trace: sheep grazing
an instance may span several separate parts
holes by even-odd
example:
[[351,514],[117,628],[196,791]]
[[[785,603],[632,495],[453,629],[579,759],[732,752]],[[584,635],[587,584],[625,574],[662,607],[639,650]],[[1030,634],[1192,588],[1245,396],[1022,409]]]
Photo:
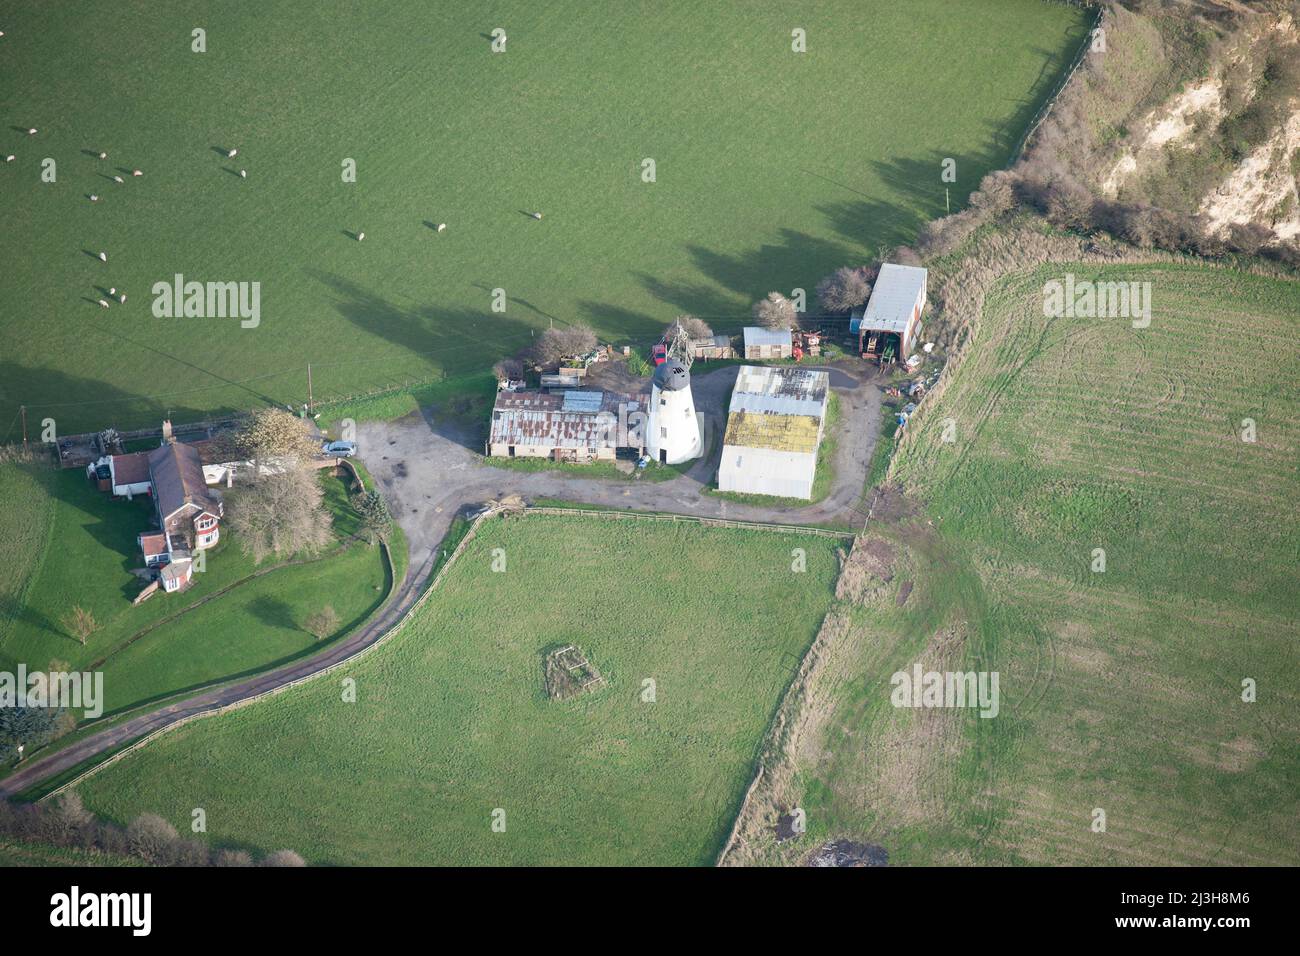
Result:
[[541,220],[543,217],[540,212],[534,212],[529,215],[536,220]]
[[107,255],[103,252],[98,253],[98,257],[101,262],[107,262]]
[[445,223],[439,223],[437,226],[437,232],[441,233],[445,231],[447,227]]
[[131,174],[135,177],[139,177],[143,175],[142,170],[138,169],[134,169]]
[[119,301],[124,304],[126,300],[126,295],[127,294],[123,293],[119,295]]
[[97,194],[90,194],[88,199],[92,202],[96,202],[100,199]]
[[107,159],[108,155],[105,151],[98,152],[98,158],[102,160]]
[[239,150],[231,148],[233,149],[228,150],[227,155],[228,158],[234,158],[237,154]]
[[29,128],[27,131],[28,135],[36,135],[38,131],[36,128]]
[[363,232],[359,232],[357,236],[357,241],[362,241],[365,237],[365,233]]
[[109,292],[110,296],[114,296],[118,293],[115,287],[110,287],[110,288]]
[[114,181],[119,184],[124,184],[124,180],[121,176],[115,175],[113,178]]
[[109,308],[109,303],[103,299],[99,299],[98,304],[103,308]]
[[13,154],[8,154],[5,158],[6,162],[13,162],[17,157]]
[[241,169],[239,172],[240,177],[246,179],[247,177],[247,173],[245,169]]

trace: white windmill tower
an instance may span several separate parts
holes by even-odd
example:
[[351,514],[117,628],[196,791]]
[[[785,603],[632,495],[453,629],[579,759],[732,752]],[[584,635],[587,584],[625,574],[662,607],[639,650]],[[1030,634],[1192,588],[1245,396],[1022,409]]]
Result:
[[652,385],[646,442],[647,454],[660,463],[675,464],[699,457],[702,453],[702,439],[690,385],[690,369],[693,359],[689,336],[678,323],[668,348],[666,360],[655,369]]

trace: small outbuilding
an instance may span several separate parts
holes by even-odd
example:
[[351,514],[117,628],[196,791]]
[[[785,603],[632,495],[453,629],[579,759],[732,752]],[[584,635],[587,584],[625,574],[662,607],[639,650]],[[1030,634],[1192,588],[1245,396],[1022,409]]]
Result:
[[193,569],[193,561],[187,557],[174,560],[161,568],[158,576],[165,592],[175,592],[189,585],[192,579]]
[[702,360],[721,359],[733,359],[734,352],[730,337],[723,334],[718,334],[711,337],[691,340],[690,347],[694,358]]
[[111,494],[128,498],[149,493],[152,489],[148,452],[138,452],[129,454],[110,456],[109,467],[111,479]]
[[748,326],[743,329],[744,345],[744,359],[751,360],[790,358],[793,353],[793,338],[790,330],[777,330],[754,326]]
[[924,268],[885,263],[881,267],[865,310],[850,317],[850,332],[856,334],[860,356],[885,363],[905,360],[910,354],[921,332],[921,318],[926,302],[928,271]]
[[154,568],[163,566],[170,562],[171,549],[166,535],[162,533],[154,533],[146,532],[138,535],[138,542],[147,568]]

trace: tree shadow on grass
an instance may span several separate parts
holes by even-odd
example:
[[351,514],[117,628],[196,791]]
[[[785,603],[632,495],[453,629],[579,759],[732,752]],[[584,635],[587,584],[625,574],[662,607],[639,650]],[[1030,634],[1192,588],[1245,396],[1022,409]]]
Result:
[[[773,290],[789,295],[794,288],[803,288],[811,294],[811,287],[818,279],[845,264],[861,263],[864,252],[837,241],[814,236],[795,230],[781,229],[779,242],[736,253],[719,252],[697,245],[687,247],[692,260],[701,273],[719,285],[741,296],[743,301],[753,303]],[[747,308],[733,320],[735,325],[749,324]]]
[[[409,363],[413,358],[439,369],[445,377],[457,377],[485,369],[528,344],[543,325],[526,322],[515,316],[520,313],[491,313],[486,306],[482,312],[464,308],[441,308],[431,305],[401,305],[339,275],[308,270],[310,275],[325,284],[334,295],[334,306],[344,318],[369,335],[384,340],[398,350],[391,361]],[[473,450],[481,451],[481,442],[464,427],[442,413],[424,416],[432,431]],[[385,360],[382,353],[372,353],[360,344],[379,372]],[[546,314],[516,297],[506,306],[521,305],[541,315]]]
[[882,258],[896,246],[914,242],[919,228],[925,220],[921,215],[900,206],[881,202],[861,200],[841,200],[824,203],[814,208],[825,217],[833,230],[860,250],[852,260],[847,260],[820,274],[827,275],[840,265],[857,266]]
[[618,333],[630,338],[648,341],[658,337],[672,318],[666,314],[660,317],[656,317],[647,313],[627,309],[612,303],[583,300],[578,303],[582,320],[593,327],[609,331],[616,328]]
[[[309,270],[309,274],[327,286],[334,295],[334,308],[346,319],[358,328],[389,343],[405,353],[393,357],[398,360],[412,356],[437,365],[450,376],[485,369],[529,342],[537,326],[505,313],[490,313],[486,299],[483,311],[415,304],[402,305],[339,275]],[[514,303],[525,304],[522,299],[512,299]],[[383,356],[372,356],[379,362]]]
[[42,631],[49,632],[58,637],[73,639],[65,631],[61,624],[42,611],[25,604],[19,604],[9,597],[0,595],[0,619],[11,620],[28,624]]
[[250,613],[259,621],[267,626],[294,631],[303,631],[302,625],[297,619],[293,608],[286,601],[267,595],[262,595],[251,601],[247,606]]
[[737,321],[747,316],[749,303],[721,291],[715,286],[708,283],[666,279],[646,273],[635,273],[635,277],[648,292],[657,299],[672,307],[673,314],[688,313],[709,322],[720,321]]
[[[102,381],[70,374],[54,366],[28,366],[0,360],[0,417],[14,421],[20,404],[26,405],[30,436],[33,443],[39,439],[39,427],[45,418],[53,419],[57,435],[64,436],[99,430],[109,426],[121,429],[155,426],[166,416],[178,423],[200,420],[208,415],[169,397],[153,398],[132,394]],[[90,321],[84,326],[87,336],[106,336],[109,347],[121,342],[134,343],[97,322]]]

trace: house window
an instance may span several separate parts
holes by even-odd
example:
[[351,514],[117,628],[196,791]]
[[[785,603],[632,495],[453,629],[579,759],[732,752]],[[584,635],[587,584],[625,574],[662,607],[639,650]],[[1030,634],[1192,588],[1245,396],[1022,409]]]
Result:
[[666,427],[661,427],[661,438],[665,439],[669,436]]
[[197,525],[198,530],[206,530],[214,525],[214,520],[209,517],[203,517],[198,520]]

